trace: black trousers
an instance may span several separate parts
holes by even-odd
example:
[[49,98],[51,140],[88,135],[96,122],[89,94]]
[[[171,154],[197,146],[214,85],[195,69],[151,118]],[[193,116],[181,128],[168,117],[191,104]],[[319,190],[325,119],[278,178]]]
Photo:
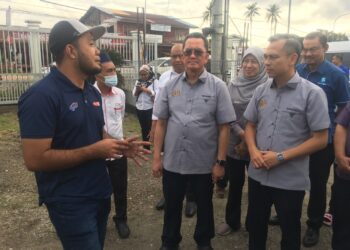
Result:
[[226,211],[225,215],[226,223],[234,230],[240,229],[241,224],[241,210],[242,190],[244,185],[245,179],[245,172],[246,168],[249,164],[249,161],[237,160],[230,157],[227,157],[227,173],[230,185],[229,184],[229,189],[226,207]]
[[[137,115],[141,129],[143,142],[144,141],[148,141],[149,139],[149,134],[151,129],[152,123],[152,115],[153,109],[143,110],[138,110],[137,108]],[[150,148],[149,146],[145,146],[145,148],[149,149]]]
[[115,207],[116,221],[127,221],[127,180],[128,176],[127,165],[127,159],[125,156],[120,159],[116,159],[112,161],[106,161],[107,163],[110,178],[112,183],[114,200]]
[[334,153],[333,144],[328,144],[326,148],[315,153],[310,156],[309,171],[309,175],[311,183],[310,196],[307,211],[308,218],[307,223],[308,227],[318,230],[322,226],[323,218],[326,208],[326,203],[327,183],[329,176],[330,168],[334,161]]
[[249,250],[266,250],[266,243],[268,228],[268,223],[271,207],[273,203],[280,221],[280,225],[282,233],[281,248],[283,250],[296,250],[300,249],[301,229],[301,225],[300,221],[302,210],[302,205],[305,193],[304,191],[285,190],[261,185],[260,183],[250,178],[249,179],[249,197],[250,207],[248,224],[249,228]]
[[334,179],[332,199],[333,213],[333,227],[332,248],[335,250],[346,250],[350,249],[350,180],[346,180],[342,179],[335,175]]
[[164,222],[163,226],[162,241],[163,246],[174,247],[178,245],[182,239],[180,231],[181,227],[182,211],[182,205],[188,184],[190,183],[194,196],[195,201],[197,205],[197,221],[194,236],[195,240],[199,246],[205,246],[210,244],[211,240],[214,236],[214,228],[213,205],[212,201],[213,187],[211,174],[198,174],[184,175],[168,171],[163,168],[163,190],[165,201]]

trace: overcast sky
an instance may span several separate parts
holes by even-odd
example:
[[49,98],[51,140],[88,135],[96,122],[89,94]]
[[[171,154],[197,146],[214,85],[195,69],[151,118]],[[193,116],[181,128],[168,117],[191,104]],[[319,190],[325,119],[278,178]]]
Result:
[[[333,30],[333,25],[335,32],[345,33],[350,37],[350,0],[332,0],[330,5],[330,0],[292,0],[291,19],[291,32],[302,36],[309,32],[319,29]],[[41,27],[52,27],[54,23],[63,18],[79,18],[86,12],[82,10],[75,10],[36,0],[0,0],[0,24],[5,24],[5,9],[9,6],[13,8],[12,25],[25,26],[24,20],[29,19],[42,21]],[[146,0],[146,12],[155,14],[168,15],[174,16],[182,19],[201,28],[208,26],[208,23],[203,24],[202,19],[202,15],[206,8],[209,4],[210,0]],[[264,46],[270,34],[270,26],[266,19],[266,9],[271,4],[275,4],[279,5],[281,10],[279,22],[277,28],[277,33],[285,33],[287,30],[288,8],[289,0],[277,0],[273,1],[261,0],[256,0],[260,9],[260,15],[255,17],[253,25],[253,45]],[[56,2],[78,8],[87,9],[92,5],[108,8],[135,11],[137,7],[144,7],[145,0],[78,0],[71,1],[63,0],[50,0]],[[244,18],[244,14],[246,10],[246,6],[255,1],[239,0],[230,0],[230,9],[229,34],[243,34]],[[23,12],[26,11],[42,14],[40,15],[32,14],[30,15]]]

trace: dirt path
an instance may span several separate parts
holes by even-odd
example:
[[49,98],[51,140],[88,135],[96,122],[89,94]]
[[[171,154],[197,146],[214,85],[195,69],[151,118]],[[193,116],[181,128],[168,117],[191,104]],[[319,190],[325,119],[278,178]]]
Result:
[[[45,207],[38,207],[36,186],[33,174],[27,171],[23,164],[20,148],[18,132],[14,130],[0,130],[0,249],[62,249],[61,245],[49,220]],[[128,200],[129,206],[128,215],[131,234],[130,239],[120,240],[118,237],[111,219],[109,220],[105,245],[105,249],[146,250],[159,249],[163,218],[163,212],[154,209],[154,205],[159,199],[161,192],[161,185],[160,180],[152,178],[149,163],[141,168],[136,167],[129,160],[129,195]],[[214,237],[213,242],[213,247],[218,250],[231,249],[247,249],[248,233],[242,228],[240,231],[225,237]],[[182,230],[183,238],[180,249],[187,250],[197,249],[192,237],[195,223],[195,218],[188,219],[183,217]],[[309,249],[326,250],[330,249],[331,229],[324,226],[321,231],[321,237],[318,246]],[[223,222],[226,199],[218,199],[214,197],[215,220],[216,224]],[[269,249],[279,249],[280,233],[279,227],[270,227],[268,242]],[[137,129],[137,124],[134,115],[129,115],[126,121],[126,125],[130,124],[126,133],[134,133]],[[245,189],[243,204],[243,214],[245,214],[247,201],[247,194]],[[305,232],[305,223],[303,223],[301,232]],[[305,208],[303,221],[305,222]]]

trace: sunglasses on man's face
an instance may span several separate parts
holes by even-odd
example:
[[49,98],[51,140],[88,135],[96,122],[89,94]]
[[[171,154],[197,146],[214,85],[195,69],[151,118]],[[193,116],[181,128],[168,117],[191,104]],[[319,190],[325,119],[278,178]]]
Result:
[[198,57],[202,56],[205,52],[201,49],[197,48],[191,49],[193,48],[188,48],[184,50],[183,53],[186,56],[191,56],[192,54],[193,52],[195,56]]

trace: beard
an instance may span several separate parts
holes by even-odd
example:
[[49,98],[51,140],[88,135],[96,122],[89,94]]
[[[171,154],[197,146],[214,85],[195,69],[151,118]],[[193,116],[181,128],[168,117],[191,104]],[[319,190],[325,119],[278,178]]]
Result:
[[99,66],[94,66],[94,62],[82,53],[79,50],[78,52],[78,65],[81,71],[82,72],[86,75],[89,76],[93,76],[101,72],[102,68],[100,64],[95,64]]

